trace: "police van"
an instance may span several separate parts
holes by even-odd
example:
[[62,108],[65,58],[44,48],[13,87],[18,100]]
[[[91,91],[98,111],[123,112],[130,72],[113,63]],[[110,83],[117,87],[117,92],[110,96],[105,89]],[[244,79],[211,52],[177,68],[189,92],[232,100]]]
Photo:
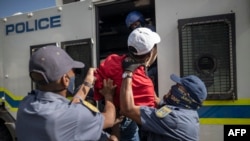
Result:
[[15,120],[19,102],[32,90],[36,87],[30,79],[28,71],[28,65],[29,59],[33,52],[39,48],[46,45],[56,45],[64,49],[75,59],[84,62],[87,66],[77,75],[76,84],[81,84],[81,78],[85,76],[86,72],[89,67],[98,67],[101,59],[112,53],[122,54],[127,52],[127,38],[130,32],[125,23],[125,19],[128,13],[135,10],[142,13],[146,23],[154,25],[162,40],[158,46],[157,71],[158,69],[158,94],[160,98],[167,92],[173,83],[168,76],[173,73],[182,76],[193,74],[199,76],[205,83],[208,91],[208,95],[203,107],[198,110],[201,124],[200,135],[200,141],[219,141],[223,140],[223,135],[224,125],[230,125],[234,124],[243,125],[250,124],[250,94],[249,90],[250,70],[250,50],[249,46],[250,42],[250,0],[175,0],[83,0],[79,1],[71,0],[57,0],[55,7],[40,10],[7,17],[0,19],[0,136],[0,141],[15,141]]

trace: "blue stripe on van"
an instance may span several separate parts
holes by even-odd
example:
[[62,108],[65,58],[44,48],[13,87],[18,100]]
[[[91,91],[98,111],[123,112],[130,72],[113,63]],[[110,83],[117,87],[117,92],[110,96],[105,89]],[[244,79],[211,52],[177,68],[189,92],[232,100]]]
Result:
[[218,106],[212,105],[214,106],[205,106],[201,107],[198,111],[200,118],[250,118],[250,105],[237,105],[229,106],[231,105],[222,106]]

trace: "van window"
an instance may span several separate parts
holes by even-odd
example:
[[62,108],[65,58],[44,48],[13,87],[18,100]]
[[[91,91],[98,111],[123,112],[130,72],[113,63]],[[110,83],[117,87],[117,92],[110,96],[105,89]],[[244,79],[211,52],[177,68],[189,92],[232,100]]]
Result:
[[180,71],[182,76],[194,74],[200,77],[205,83],[207,87],[208,93],[207,99],[214,100],[233,100],[237,99],[236,82],[236,68],[235,35],[235,16],[234,12],[229,14],[217,15],[211,16],[183,19],[178,20],[179,41],[180,49]]

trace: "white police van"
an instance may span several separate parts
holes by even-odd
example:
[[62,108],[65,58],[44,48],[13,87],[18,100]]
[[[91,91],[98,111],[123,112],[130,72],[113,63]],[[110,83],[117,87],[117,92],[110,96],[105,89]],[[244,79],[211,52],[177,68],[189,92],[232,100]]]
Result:
[[[8,17],[0,19],[0,123],[0,141],[15,141],[15,118],[19,103],[28,92],[35,88],[29,77],[28,68],[28,63],[30,56],[36,49],[46,45],[53,44],[61,47],[67,51],[74,59],[82,61],[86,64],[86,68],[80,71],[78,78],[84,76],[87,68],[92,66],[97,67],[100,60],[112,53],[126,53],[127,49],[126,42],[129,31],[125,23],[126,15],[131,11],[136,10],[142,12],[146,21],[155,26],[162,40],[158,47],[158,84],[159,96],[162,97],[173,83],[169,78],[170,74],[175,73],[181,76],[192,74],[199,76],[206,84],[208,91],[208,97],[203,106],[199,111],[201,126],[200,140],[204,141],[208,141],[212,140],[217,141],[223,140],[223,131],[224,125],[237,124],[241,125],[250,124],[250,91],[249,93],[250,67],[249,63],[250,57],[250,50],[249,46],[250,42],[250,1],[248,0],[173,0],[83,0],[79,1],[67,0],[56,0],[57,6],[32,12]],[[81,79],[77,79],[76,83],[80,83]]]

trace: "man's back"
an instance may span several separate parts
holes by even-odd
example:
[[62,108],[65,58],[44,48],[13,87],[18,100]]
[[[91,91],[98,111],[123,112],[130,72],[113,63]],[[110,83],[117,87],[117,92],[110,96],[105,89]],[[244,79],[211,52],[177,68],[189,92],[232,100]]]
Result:
[[[100,100],[102,98],[98,91],[102,88],[102,83],[103,79],[107,79],[108,78],[112,79],[117,86],[115,96],[114,104],[118,107],[119,107],[119,98],[122,79],[122,75],[123,71],[122,66],[122,62],[126,56],[127,55],[122,55],[120,56],[116,54],[111,54],[113,55],[108,56],[101,64],[96,73],[95,76],[97,79],[95,83],[95,92],[94,97],[96,100]],[[155,107],[154,99],[155,97],[154,92],[154,88],[153,84],[151,80],[146,74],[143,65],[135,70],[133,77],[133,87],[135,104],[138,105],[142,105],[151,107]]]

